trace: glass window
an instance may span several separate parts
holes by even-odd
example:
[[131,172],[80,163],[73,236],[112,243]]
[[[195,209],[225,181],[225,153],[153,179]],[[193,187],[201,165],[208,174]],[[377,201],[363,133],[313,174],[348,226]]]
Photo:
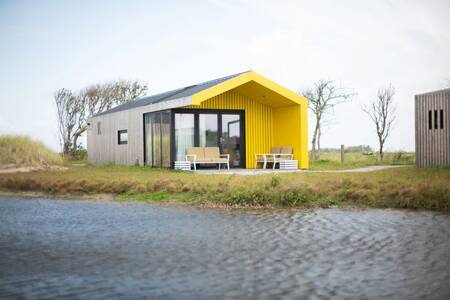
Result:
[[217,129],[218,121],[217,122],[218,117],[217,114],[199,114],[199,147],[216,147],[218,144],[218,127]]
[[429,129],[432,129],[432,112],[430,109],[428,112],[428,125]]
[[159,113],[154,113],[152,117],[152,130],[153,152],[153,166],[156,167],[160,167],[161,165],[161,114]]
[[97,134],[100,135],[101,135],[101,122],[97,122]]
[[186,153],[186,148],[194,146],[194,114],[190,113],[175,113],[175,142],[176,160],[180,160],[184,161]]
[[128,137],[127,130],[119,130],[118,133],[118,144],[127,144],[128,140]]
[[438,111],[436,110],[434,110],[434,129],[438,129]]
[[230,154],[230,164],[233,166],[239,166],[241,158],[240,155],[241,146],[240,131],[240,114],[222,114],[222,138],[221,142],[222,146],[222,150],[224,154]]
[[166,111],[161,113],[161,146],[162,162],[162,166],[165,167],[170,167],[170,133],[171,119],[171,115],[170,111]]
[[152,130],[151,126],[152,122],[152,113],[148,113],[144,115],[145,131],[145,161],[146,165],[151,166],[152,166],[153,160],[153,149]]
[[163,111],[161,112],[147,113],[144,115],[145,145],[145,161],[146,165],[154,167],[170,167],[170,143],[171,121],[171,111]]

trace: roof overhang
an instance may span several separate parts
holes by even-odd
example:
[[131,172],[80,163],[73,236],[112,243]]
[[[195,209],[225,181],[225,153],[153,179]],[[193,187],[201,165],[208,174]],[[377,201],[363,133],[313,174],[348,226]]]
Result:
[[192,105],[199,105],[203,102],[225,92],[231,91],[235,91],[257,101],[269,106],[276,107],[281,107],[295,105],[307,105],[307,101],[305,97],[301,96],[294,92],[281,86],[274,82],[264,77],[253,71],[249,71],[238,76],[230,79],[221,83],[192,95]]
[[[211,87],[189,96],[177,98],[170,100],[154,103],[125,110],[110,113],[110,114],[135,112],[138,113],[145,113],[195,105],[200,105],[201,103],[226,92],[233,91],[241,94],[251,99],[275,108],[296,105],[301,105],[303,109],[307,109],[307,99],[290,90],[285,88],[253,71],[248,71]],[[90,118],[93,118],[104,115],[103,113]]]

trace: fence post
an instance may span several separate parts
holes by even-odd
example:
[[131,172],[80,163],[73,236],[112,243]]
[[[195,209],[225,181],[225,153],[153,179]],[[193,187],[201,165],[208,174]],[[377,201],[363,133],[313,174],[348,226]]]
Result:
[[341,164],[344,164],[344,146],[345,145],[341,144]]

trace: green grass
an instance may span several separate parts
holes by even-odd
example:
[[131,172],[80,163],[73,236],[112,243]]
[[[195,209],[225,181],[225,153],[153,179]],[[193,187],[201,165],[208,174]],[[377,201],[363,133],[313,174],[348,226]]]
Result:
[[272,174],[253,176],[227,175],[210,175],[134,166],[130,167],[120,166],[96,166],[75,164],[68,166],[67,171],[41,171],[19,174],[1,174],[0,179],[0,191],[16,191],[41,192],[51,195],[82,195],[111,194],[119,200],[135,200],[149,202],[166,202],[171,201],[212,206],[243,207],[298,207],[303,208],[326,207],[363,207],[425,209],[450,212],[450,169],[419,169],[409,166],[366,173],[284,173],[276,175]]
[[62,161],[61,156],[48,148],[41,142],[33,140],[28,137],[24,136],[0,135],[0,168],[8,166],[9,167],[36,166],[42,166],[61,165]]
[[315,161],[310,160],[310,169],[315,170],[349,169],[366,167],[376,165],[413,165],[415,162],[415,157],[414,153],[393,153],[389,152],[385,154],[383,161],[381,161],[376,153],[373,155],[364,155],[359,152],[353,152],[345,153],[344,164],[341,164],[341,155],[339,151],[330,151],[328,152],[322,152],[319,159]]
[[[367,173],[317,173],[311,172],[268,174],[256,176],[222,175],[206,175],[162,169],[154,169],[136,166],[92,166],[83,161],[65,161],[66,170],[43,170],[27,173],[18,173],[2,174],[0,178],[0,190],[11,192],[40,192],[48,195],[79,196],[110,194],[120,201],[133,200],[158,203],[169,202],[179,202],[213,206],[240,207],[299,207],[304,208],[327,207],[363,207],[425,209],[450,212],[450,169],[418,169],[413,166],[415,155],[406,153],[399,156],[394,153],[387,153],[384,161],[379,161],[376,156],[368,156],[357,153],[347,153],[344,164],[340,164],[340,152],[323,152],[320,159],[311,163],[312,170],[329,169],[348,169],[376,165],[389,165],[393,164],[406,165],[402,168],[390,169]],[[60,156],[47,148],[43,144],[21,136],[0,136],[0,165],[35,166],[62,164]]]
[[125,192],[117,195],[116,199],[123,201],[134,201],[155,202],[188,202],[192,199],[192,195],[188,194],[180,193],[171,194],[167,192],[163,191],[156,192],[145,192],[141,193],[131,192]]

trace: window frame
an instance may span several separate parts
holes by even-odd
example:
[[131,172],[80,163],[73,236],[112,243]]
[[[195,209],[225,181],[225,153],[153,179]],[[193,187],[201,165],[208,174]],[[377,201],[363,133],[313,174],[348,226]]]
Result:
[[[118,141],[118,145],[124,145],[128,144],[128,134],[127,129],[122,129],[124,130],[118,130],[117,141]],[[122,133],[123,134],[126,133],[127,135],[126,140],[122,140],[121,138]]]
[[438,129],[438,111],[436,108],[434,111],[434,129]]
[[433,114],[432,110],[428,110],[428,129],[431,130],[433,129],[433,120],[432,116]]

